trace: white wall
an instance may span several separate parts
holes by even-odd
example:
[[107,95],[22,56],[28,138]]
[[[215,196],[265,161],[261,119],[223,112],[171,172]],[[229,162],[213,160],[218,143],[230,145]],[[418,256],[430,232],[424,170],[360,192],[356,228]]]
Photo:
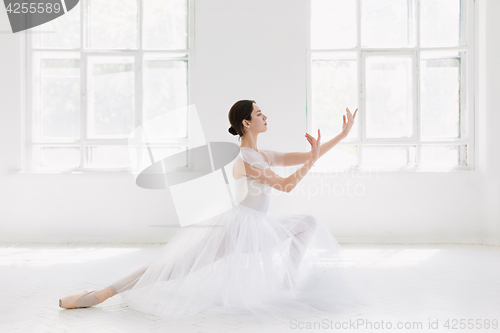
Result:
[[[486,236],[491,243],[500,244],[500,111],[500,63],[499,59],[500,53],[500,46],[498,42],[500,39],[500,33],[498,15],[500,12],[500,1],[490,0],[480,9],[485,13],[485,17],[480,19],[486,32],[485,37],[485,52],[480,58],[480,66],[482,67],[484,84],[479,97],[482,103],[482,108],[479,115],[480,119],[481,143],[483,146],[481,150],[482,156],[481,162],[484,166],[481,176],[482,183],[484,184],[484,203],[486,231]],[[479,5],[483,5],[483,0]]]
[[[485,35],[481,38],[476,118],[476,144],[477,170],[445,173],[379,173],[376,177],[358,178],[354,175],[324,178],[310,177],[298,185],[307,189],[308,184],[341,184],[347,187],[362,184],[365,190],[363,195],[330,195],[316,196],[300,195],[298,187],[290,194],[277,194],[272,198],[270,211],[310,212],[324,222],[340,242],[460,242],[500,244],[500,146],[500,116],[498,109],[500,102],[500,62],[496,59],[500,53],[500,23],[496,17],[500,12],[500,2],[495,0],[478,0],[480,7],[480,28]],[[259,148],[286,151],[305,151],[306,65],[305,53],[306,31],[306,1],[302,0],[212,0],[196,2],[196,58],[192,97],[201,118],[207,141],[238,141],[227,132],[228,125],[227,114],[232,104],[239,99],[255,99],[269,118],[268,132],[259,137]],[[166,242],[178,229],[147,227],[153,225],[176,222],[171,197],[167,191],[142,189],[134,185],[132,175],[120,174],[18,174],[21,165],[22,125],[20,45],[22,34],[0,34],[0,148],[0,242]],[[0,9],[0,30],[6,31],[10,28],[5,11]]]

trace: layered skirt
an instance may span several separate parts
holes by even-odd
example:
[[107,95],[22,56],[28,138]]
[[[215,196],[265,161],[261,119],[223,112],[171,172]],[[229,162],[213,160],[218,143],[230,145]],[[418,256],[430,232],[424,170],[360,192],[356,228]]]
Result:
[[260,318],[295,318],[312,314],[323,314],[342,309],[347,306],[367,301],[368,290],[361,275],[342,255],[342,248],[323,223],[310,214],[284,213],[266,213],[238,204],[228,211],[199,223],[182,228],[159,252],[151,261],[116,283],[115,287],[122,297],[122,303],[133,309],[163,318],[178,319],[203,311],[218,312],[225,314],[252,314]]

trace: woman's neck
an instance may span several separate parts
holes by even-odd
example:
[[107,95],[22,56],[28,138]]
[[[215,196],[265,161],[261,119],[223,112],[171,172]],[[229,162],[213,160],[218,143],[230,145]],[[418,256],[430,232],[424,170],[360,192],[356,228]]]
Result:
[[258,151],[257,144],[256,136],[255,138],[246,138],[242,139],[240,147],[245,147],[250,148],[256,151]]

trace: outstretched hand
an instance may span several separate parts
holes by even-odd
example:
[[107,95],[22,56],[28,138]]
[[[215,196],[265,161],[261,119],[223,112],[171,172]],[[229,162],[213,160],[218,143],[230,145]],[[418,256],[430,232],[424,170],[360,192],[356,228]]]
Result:
[[355,111],[353,116],[348,108],[346,108],[347,112],[347,122],[346,119],[346,115],[343,115],[343,121],[342,134],[346,137],[349,133],[354,123],[358,108]]
[[320,137],[321,139],[320,129],[318,129],[318,138],[316,139],[312,136],[307,133],[305,134],[306,138],[309,142],[311,145],[311,158],[315,161],[319,158],[320,154]]

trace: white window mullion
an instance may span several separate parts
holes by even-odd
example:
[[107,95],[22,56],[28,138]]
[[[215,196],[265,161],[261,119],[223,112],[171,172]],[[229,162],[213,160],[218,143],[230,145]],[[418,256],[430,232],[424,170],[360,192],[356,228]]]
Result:
[[[311,28],[311,12],[312,1],[308,1],[306,10],[307,10],[308,23],[306,28],[307,32],[306,37],[306,90],[306,126],[305,130],[308,134],[312,132],[312,78],[311,70],[312,72],[312,62],[311,39]],[[307,147],[306,143],[303,144]]]
[[[417,6],[416,2],[420,1],[418,0],[407,0],[408,15],[407,19],[408,25],[409,23],[408,32],[408,45],[413,45],[413,42],[415,42],[415,35],[416,25],[414,21],[415,17],[415,8]],[[415,3],[415,7],[414,6]]]
[[420,87],[420,51],[415,51],[413,57],[414,61],[413,68],[414,86],[412,90],[414,95],[413,122],[413,139],[415,143],[417,151],[419,150],[419,144],[421,139],[420,136],[420,130],[421,126],[420,122],[421,116]]
[[[308,9],[308,13],[309,23],[307,29],[308,33],[306,45],[306,58],[307,66],[306,64],[307,75],[306,80],[307,78],[306,91],[306,127],[305,131],[310,134],[312,130],[312,109],[313,105],[312,100],[312,58],[311,41],[310,34],[311,28],[310,30],[311,20],[311,1],[309,1],[307,11]],[[306,143],[303,144],[306,146]]]
[[415,70],[414,75],[416,79],[415,81],[416,85],[416,101],[414,113],[415,115],[414,119],[415,123],[414,125],[416,145],[415,143],[415,152],[416,156],[414,158],[415,167],[420,167],[420,158],[421,126],[420,122],[421,116],[421,108],[420,97],[421,93],[420,80],[420,70],[421,66],[420,59],[421,52],[420,47],[420,0],[416,0],[416,18],[415,22],[416,36],[416,49],[415,66]]
[[[138,49],[137,53],[135,57],[135,90],[136,94],[135,101],[135,129],[143,125],[144,114],[143,109],[143,63],[144,59],[143,42],[143,36],[142,32],[143,26],[143,2],[138,0],[138,18],[137,25],[138,37]],[[140,145],[137,149],[137,166],[141,166],[142,156],[142,148]],[[129,150],[133,148],[130,146]]]
[[26,69],[27,67],[26,76],[26,103],[25,122],[26,130],[25,128],[26,141],[24,146],[26,154],[26,158],[24,168],[27,172],[33,171],[33,137],[32,133],[33,129],[32,122],[33,124],[33,86],[34,82],[33,67],[32,34],[25,34],[26,38]]
[[84,143],[87,141],[87,121],[88,95],[88,76],[90,71],[88,69],[88,54],[82,51],[81,56],[81,76],[82,74],[81,83],[81,87],[82,91],[81,98],[81,118],[80,116],[81,127],[80,146],[81,168],[86,168],[85,149]]
[[[426,51],[426,50],[439,51],[460,51],[468,49],[464,46],[452,46],[450,47],[430,47],[424,48],[426,47],[419,48],[419,50]],[[321,53],[342,52],[352,52],[357,48],[349,48],[345,49],[315,49],[314,52],[317,53]],[[388,50],[389,48],[364,47],[363,50],[373,52],[383,52]],[[410,47],[406,48],[390,48],[391,51],[409,51],[416,50],[416,47]]]
[[475,85],[477,73],[476,70],[476,48],[477,44],[476,37],[475,25],[478,20],[476,17],[476,0],[467,2],[468,6],[467,7],[467,49],[469,50],[468,55],[467,68],[469,80],[467,82],[468,86],[469,86],[467,98],[468,122],[467,128],[468,128],[468,139],[470,143],[467,147],[467,163],[469,168],[475,169],[475,131],[475,100],[476,92]]
[[[468,99],[472,99],[469,92],[474,89],[473,84],[467,84],[470,82],[474,82],[473,75],[469,70],[473,63],[468,59],[473,57],[473,52],[469,52],[471,49],[468,36],[470,35],[469,30],[473,32],[473,27],[470,26],[468,17],[472,16],[474,13],[473,8],[473,1],[460,0],[461,17],[461,21],[466,23],[461,25],[460,36],[460,44],[465,44],[467,50],[462,53],[460,65],[460,124],[460,139],[462,140],[473,141],[472,131],[474,122],[471,116],[472,104]],[[468,143],[466,147],[460,147],[459,152],[459,163],[466,162],[467,164],[467,154],[470,146]],[[467,5],[472,3],[472,7]]]
[[[459,123],[460,139],[470,139],[470,133],[467,123],[470,123],[470,119],[468,116],[469,112],[468,95],[469,87],[467,83],[473,80],[469,80],[468,70],[469,66],[469,54],[468,49],[461,54],[460,69],[460,101],[459,105],[460,109],[460,119]],[[469,20],[467,18],[468,10],[467,5],[465,0],[460,0],[461,21],[467,23],[461,25],[460,34],[460,44],[464,43],[468,48],[467,33],[467,29]]]
[[[468,33],[469,21],[472,21],[467,18],[472,16],[469,14],[469,10],[472,9],[475,0],[460,0],[460,13],[461,19],[460,17],[461,22],[460,31],[459,45],[468,45],[468,39],[469,41],[468,34]],[[468,4],[472,4],[472,6],[468,6]],[[465,24],[462,23],[465,22]]]
[[80,15],[80,50],[81,58],[80,56],[81,81],[81,101],[80,124],[80,169],[84,169],[86,164],[86,159],[84,142],[87,140],[87,106],[88,105],[87,98],[87,77],[88,73],[87,66],[87,56],[86,52],[88,24],[86,20],[86,15],[88,3],[88,0],[82,0],[79,5],[81,6]]
[[467,101],[467,95],[469,88],[467,84],[468,80],[467,70],[468,52],[462,52],[460,57],[459,86],[460,91],[459,110],[459,126],[460,140],[469,139],[469,132],[466,126],[466,119],[468,114]]
[[82,0],[84,1],[84,5],[82,8],[82,22],[81,20],[82,27],[82,31],[84,31],[84,35],[85,39],[83,39],[83,50],[87,49],[89,46],[89,40],[91,40],[92,36],[92,28],[90,22],[87,20],[90,15],[88,16],[84,14],[92,12],[91,11],[91,7],[90,0]]
[[361,165],[363,157],[362,148],[363,150],[363,145],[366,139],[366,96],[365,91],[366,87],[365,72],[365,55],[358,46],[357,56],[358,68],[358,102],[360,113],[358,123],[360,126],[360,132],[361,132],[358,136],[358,152],[357,150],[358,158],[358,166]]
[[356,27],[357,31],[356,36],[356,45],[358,82],[358,108],[361,114],[356,116],[359,117],[358,124],[360,124],[360,129],[361,133],[358,133],[357,138],[357,155],[358,163],[357,168],[361,165],[363,156],[362,153],[362,148],[363,142],[365,138],[365,123],[366,119],[365,114],[366,110],[364,98],[365,81],[364,76],[364,61],[363,54],[361,50],[361,0],[356,0]]
[[138,33],[137,45],[139,53],[141,53],[143,48],[142,41],[142,33],[143,23],[142,25],[143,19],[143,1],[137,1],[138,6],[137,9],[137,22],[136,20],[137,26],[137,35]]
[[[188,54],[190,50],[188,49],[169,50],[157,49],[159,50],[153,49],[148,49],[147,52],[149,54],[153,54],[157,53],[162,55],[167,53],[176,54]],[[137,50],[125,49],[116,49],[116,51],[124,53],[129,52],[137,52]]]
[[[187,100],[188,106],[193,104],[190,81],[192,83],[193,74],[193,70],[195,63],[194,58],[192,53],[195,47],[194,22],[195,22],[194,13],[193,1],[187,0],[186,6],[187,6],[188,17],[187,26],[188,37],[187,44],[187,84]],[[194,123],[188,115],[187,124],[187,138],[188,146],[182,146],[182,149],[186,149],[194,144],[195,138],[194,129],[192,130]],[[188,162],[187,160],[188,169],[193,170],[194,166],[194,162],[191,158],[189,152],[187,155]]]
[[[367,139],[362,143],[365,145],[383,145],[394,144],[401,145],[412,144],[416,144],[419,142],[411,139],[397,138],[376,138],[374,139]],[[425,141],[425,144],[458,144],[456,145],[465,144],[470,144],[471,142],[470,140],[442,139],[441,140],[429,141]],[[342,142],[339,144],[351,144],[347,143]]]

